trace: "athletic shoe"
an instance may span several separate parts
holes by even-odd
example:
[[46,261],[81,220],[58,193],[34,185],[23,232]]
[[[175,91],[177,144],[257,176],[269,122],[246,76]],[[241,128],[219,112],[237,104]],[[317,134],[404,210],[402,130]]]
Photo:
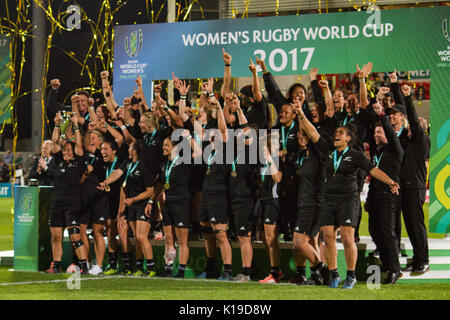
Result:
[[138,269],[138,270],[131,275],[135,276],[143,276],[144,274],[143,270]]
[[430,270],[430,265],[426,263],[419,266],[415,266],[412,268],[411,275],[420,275],[425,273]]
[[279,283],[279,282],[284,276],[282,272],[283,271],[279,271],[278,276],[278,278],[274,278],[271,273],[265,278],[261,280],[258,281],[258,283],[265,284],[270,284]]
[[380,257],[380,253],[378,249],[375,249],[375,250],[369,253],[369,256],[375,257],[379,258]]
[[120,274],[127,276],[133,275],[132,271],[128,269],[126,269]]
[[217,274],[215,272],[211,272],[206,270],[199,274],[196,278],[201,279],[213,279],[217,278]]
[[89,274],[89,269],[87,268],[80,268],[80,274],[83,275],[89,275],[90,273]]
[[110,268],[106,269],[103,273],[105,275],[114,275],[119,273],[118,269]]
[[172,278],[174,277],[173,272],[172,270],[165,270],[162,276],[163,277]]
[[143,277],[152,277],[156,276],[156,271],[152,270],[149,270],[142,274]]
[[175,276],[175,278],[184,278],[185,277],[184,273],[178,272],[177,273]]
[[232,275],[228,273],[224,273],[218,278],[216,279],[219,281],[230,281],[232,277]]
[[356,278],[348,276],[347,276],[342,287],[342,289],[353,289],[357,281]]
[[230,281],[237,282],[245,283],[250,281],[250,276],[246,276],[242,274],[238,274],[237,276],[231,278]]
[[102,268],[101,267],[97,265],[93,265],[91,269],[89,270],[89,274],[93,275],[97,275],[103,272]]
[[338,287],[341,282],[342,281],[340,277],[336,277],[338,278],[334,278],[330,279],[329,287],[332,288],[338,288]]
[[296,274],[293,278],[288,281],[288,283],[293,284],[301,284],[307,281],[307,279],[304,275]]
[[55,266],[54,262],[51,262],[50,268],[45,271],[47,273],[61,273],[61,268],[60,266],[58,267]]
[[318,285],[322,285],[324,284],[324,280],[320,272],[316,271],[317,272],[312,272],[311,275],[310,280],[309,278],[306,282],[299,284],[302,285],[313,286]]
[[157,232],[153,233],[153,239],[156,240],[161,240],[163,239],[163,235],[162,232]]
[[398,279],[402,277],[402,273],[400,272],[389,272],[388,270],[387,275],[386,279],[383,282],[383,284],[394,284],[396,283]]
[[79,268],[79,266],[73,263],[67,267],[66,272],[67,273],[76,273],[78,268]]

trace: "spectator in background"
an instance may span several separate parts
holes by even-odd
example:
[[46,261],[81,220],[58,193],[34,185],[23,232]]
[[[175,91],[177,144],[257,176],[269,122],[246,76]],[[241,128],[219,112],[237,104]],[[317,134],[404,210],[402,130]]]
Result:
[[3,161],[1,161],[0,164],[0,182],[9,182],[10,178],[10,173],[8,165]]
[[4,154],[4,162],[7,164],[5,165],[11,166],[13,162],[13,154],[9,149],[6,152],[5,156]]
[[44,186],[54,186],[54,177],[46,172],[48,171],[43,169],[49,167],[55,168],[56,164],[54,159],[51,155],[52,144],[53,144],[51,140],[47,140],[42,144],[41,151],[41,155],[35,158],[33,162],[29,176],[30,179],[36,179],[39,181],[39,185]]

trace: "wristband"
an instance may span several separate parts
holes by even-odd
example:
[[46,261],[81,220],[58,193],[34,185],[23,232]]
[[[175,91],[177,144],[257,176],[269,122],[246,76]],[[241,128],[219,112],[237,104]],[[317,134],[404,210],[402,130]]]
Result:
[[230,67],[232,65],[230,64],[225,64],[225,67]]
[[120,127],[122,131],[126,130],[127,129],[125,125],[123,125]]
[[107,129],[108,125],[109,124],[105,123],[104,128]]
[[214,92],[210,92],[209,91],[208,96],[212,98],[212,97],[216,96],[214,94]]
[[365,78],[359,78],[359,82],[365,82]]
[[192,138],[192,136],[190,135],[186,137],[189,142]]
[[299,114],[299,119],[302,120],[304,119],[304,116],[300,116]]
[[202,94],[207,95],[208,95],[208,91],[201,91]]
[[55,128],[56,128],[60,129],[60,125],[58,124],[57,126],[55,123]]
[[186,100],[186,97],[188,96],[184,95],[180,95],[180,99],[182,100]]
[[79,127],[78,126],[74,126],[73,129],[74,131],[78,131],[79,129]]
[[152,205],[154,202],[151,198],[148,200],[148,204]]
[[91,110],[95,110],[94,106],[89,106],[89,107]]
[[162,107],[164,111],[168,112],[167,111],[169,110],[168,105],[167,107],[166,105]]

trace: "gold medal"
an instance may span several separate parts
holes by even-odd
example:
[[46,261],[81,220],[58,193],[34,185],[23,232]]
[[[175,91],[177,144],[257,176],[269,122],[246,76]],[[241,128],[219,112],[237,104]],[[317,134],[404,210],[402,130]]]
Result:
[[125,188],[126,186],[126,181],[124,181],[122,185],[122,188]]
[[287,154],[287,149],[285,148],[282,150],[282,153],[285,157]]
[[296,172],[297,176],[300,176],[301,172],[301,170],[299,167]]
[[170,188],[170,184],[169,183],[165,183],[164,185],[164,189],[167,190]]
[[237,175],[236,171],[232,171],[231,174],[232,177],[235,178],[237,177]]
[[208,175],[211,173],[211,169],[209,167],[206,172],[207,176]]
[[111,190],[109,185],[105,185],[104,191],[105,189],[106,192],[110,192],[110,190]]

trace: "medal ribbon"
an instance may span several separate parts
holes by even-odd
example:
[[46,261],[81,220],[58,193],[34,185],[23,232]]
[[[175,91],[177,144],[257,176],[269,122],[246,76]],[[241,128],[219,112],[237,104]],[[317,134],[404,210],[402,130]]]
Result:
[[398,137],[401,135],[404,129],[403,125],[397,134]]
[[110,176],[114,168],[118,158],[116,156],[110,168],[109,167],[109,171],[107,167],[106,169],[106,179]]
[[374,155],[374,160],[377,168],[378,168],[381,160],[383,156],[383,154],[382,152],[380,156],[379,159],[377,155]]
[[234,161],[232,165],[232,171],[235,172],[236,172],[236,164],[239,158],[239,154]]
[[130,175],[134,172],[138,165],[140,161],[139,160],[134,164],[136,165],[132,166],[132,161],[128,166],[127,171],[124,183],[125,184],[129,176]]
[[172,162],[169,166],[169,163],[170,161],[167,162],[165,173],[166,177],[166,183],[169,184],[170,174],[174,165],[177,160],[178,160],[179,156],[177,156]]
[[266,181],[265,180],[265,176],[268,168],[270,168],[270,165],[266,163],[264,166],[263,171],[261,175],[262,182]]
[[212,161],[216,155],[216,153],[214,149],[212,153],[211,151],[211,153],[208,157],[208,170],[210,170],[210,168]]
[[152,141],[157,131],[155,130],[157,129],[154,129],[149,139],[149,134],[146,134],[145,139],[145,141],[147,145],[151,144]]
[[349,147],[347,147],[343,152],[339,158],[338,160],[337,157],[337,150],[334,151],[333,156],[334,173],[336,174],[337,171],[339,167],[342,160],[343,156],[349,149]]
[[295,122],[293,121],[288,131],[287,135],[285,135],[285,128],[286,127],[282,126],[282,142],[283,150],[286,150],[287,148],[287,141],[289,137],[290,131],[291,131],[293,127]]

